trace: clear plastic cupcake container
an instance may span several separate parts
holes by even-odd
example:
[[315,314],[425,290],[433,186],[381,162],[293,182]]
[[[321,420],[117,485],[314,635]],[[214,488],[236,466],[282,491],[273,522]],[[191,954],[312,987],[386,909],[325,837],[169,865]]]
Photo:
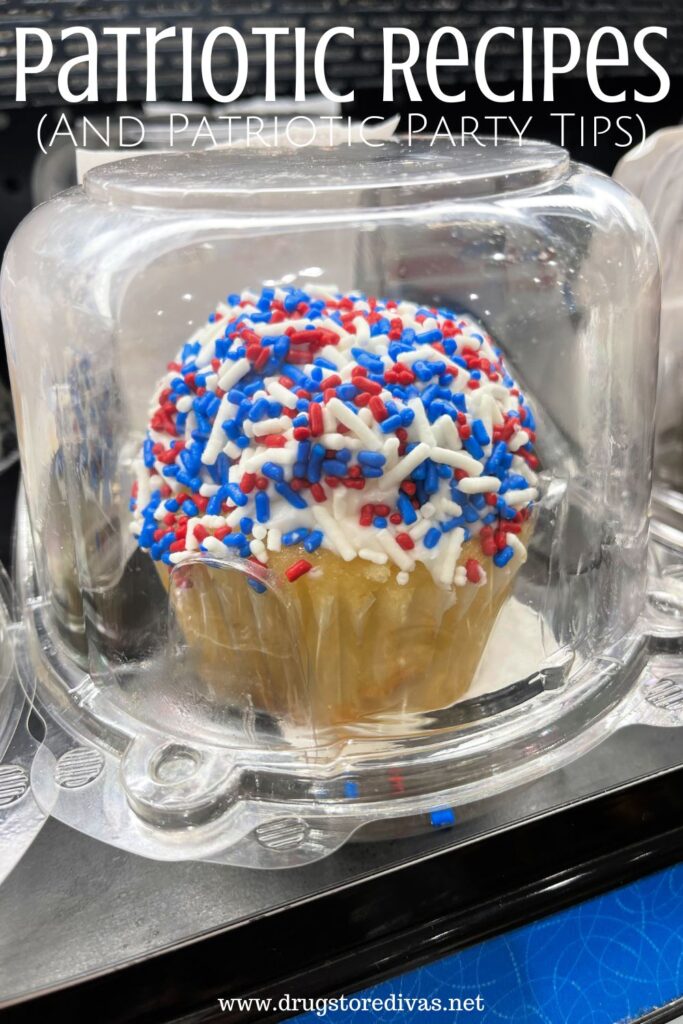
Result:
[[[2,301],[27,496],[19,518],[17,561],[24,615],[22,670],[37,677],[37,702],[48,731],[33,772],[38,799],[60,819],[94,836],[149,856],[290,867],[328,854],[367,823],[406,818],[503,792],[579,755],[625,723],[652,717],[644,693],[656,631],[646,604],[648,520],[657,360],[659,273],[655,239],[641,205],[616,184],[546,144],[450,147],[391,140],[380,146],[146,156],[92,169],[83,184],[33,211],[14,236],[4,261]],[[80,784],[59,787],[59,771],[76,763]],[[667,621],[674,649],[681,631]]]
[[[36,802],[31,783],[32,763],[39,745],[29,728],[29,718],[33,693],[22,686],[15,661],[15,647],[21,628],[15,616],[16,604],[12,588],[4,570],[0,565],[0,882],[4,880],[23,855],[45,822],[46,814],[42,806]],[[30,673],[24,682],[31,687]]]
[[681,341],[683,318],[683,281],[680,268],[680,258],[683,235],[680,227],[683,191],[680,186],[680,174],[683,163],[683,128],[673,127],[656,132],[647,142],[622,158],[614,173],[615,178],[637,195],[648,212],[658,239],[661,254],[662,298],[658,403],[657,407],[654,473],[656,517],[680,528],[683,521],[683,416],[681,408],[679,383],[683,369],[683,348]]

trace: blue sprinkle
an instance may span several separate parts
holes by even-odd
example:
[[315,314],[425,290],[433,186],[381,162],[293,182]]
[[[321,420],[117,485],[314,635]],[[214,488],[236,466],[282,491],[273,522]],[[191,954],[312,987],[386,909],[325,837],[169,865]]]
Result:
[[258,593],[264,593],[267,589],[265,585],[259,580],[253,577],[247,577],[247,583],[252,589]]
[[154,468],[155,458],[153,452],[153,447],[154,443],[151,438],[147,438],[144,442],[143,449],[143,453],[144,463],[147,468]]
[[441,532],[438,528],[432,527],[426,534],[423,539],[424,546],[430,549],[434,548],[439,542],[441,538]]
[[381,478],[384,474],[383,469],[369,466],[361,466],[361,471],[364,478],[369,479],[377,479]]
[[220,515],[222,508],[222,495],[219,491],[209,499],[206,508],[206,513],[209,515]]
[[230,440],[236,441],[240,434],[240,428],[235,419],[230,419],[223,422],[221,426],[223,430]]
[[357,781],[350,779],[345,780],[343,789],[345,797],[352,799],[357,798],[359,794],[359,786]]
[[270,499],[266,492],[259,490],[256,494],[255,498],[256,518],[259,523],[267,523],[270,517]]
[[400,414],[395,414],[390,416],[380,423],[380,428],[383,433],[388,434],[393,432],[402,427],[402,420]]
[[198,515],[198,508],[194,502],[190,499],[186,499],[183,503],[181,507],[184,514],[191,517]]
[[294,507],[299,509],[303,509],[308,507],[306,502],[302,495],[296,492],[287,484],[283,482],[280,482],[275,484],[275,490],[278,493]]
[[471,423],[472,432],[476,440],[483,446],[490,444],[490,438],[482,420],[476,419]]
[[251,533],[253,529],[253,519],[247,516],[240,518],[240,528],[243,534],[247,535]]
[[430,380],[432,376],[432,370],[429,364],[422,360],[418,360],[413,363],[412,368],[413,371],[419,380],[426,382]]
[[496,566],[500,568],[504,567],[511,559],[514,555],[514,551],[512,547],[508,545],[494,555],[493,560]]
[[322,465],[325,455],[325,450],[323,446],[318,443],[313,445],[308,466],[308,480],[312,483],[316,483],[320,480],[322,469]]
[[306,528],[302,527],[288,532],[282,535],[282,543],[286,546],[291,546],[302,542],[310,535],[310,530]]
[[398,509],[402,516],[403,520],[406,525],[411,525],[417,521],[417,515],[409,498],[405,493],[401,492],[396,503]]
[[262,474],[268,478],[280,482],[284,480],[284,471],[282,466],[272,462],[265,462],[262,467]]
[[430,824],[435,828],[441,828],[453,826],[456,820],[454,812],[451,808],[437,808],[430,813]]
[[425,488],[428,495],[436,493],[439,488],[439,477],[436,465],[430,460],[426,460],[425,465],[426,465]]
[[230,499],[234,505],[242,507],[246,505],[248,501],[247,495],[242,492],[237,484],[229,483],[222,486],[220,492]]
[[268,399],[262,398],[253,403],[249,412],[248,417],[251,421],[255,422],[264,416],[268,414]]
[[373,520],[373,525],[378,529],[386,529],[388,525],[388,519],[382,516],[375,516]]
[[322,532],[317,530],[310,533],[304,542],[304,549],[309,553],[313,553],[319,547],[325,537]]
[[165,507],[168,512],[176,513],[179,509],[179,505],[178,501],[174,498],[168,498],[165,503]]
[[440,523],[440,527],[443,533],[447,533],[456,528],[464,526],[466,521],[464,516],[459,516]]
[[322,462],[322,470],[325,475],[341,477],[346,475],[347,468],[344,462],[337,459],[327,459]]
[[474,436],[470,436],[464,443],[464,447],[469,454],[475,459],[480,460],[484,454],[482,447]]

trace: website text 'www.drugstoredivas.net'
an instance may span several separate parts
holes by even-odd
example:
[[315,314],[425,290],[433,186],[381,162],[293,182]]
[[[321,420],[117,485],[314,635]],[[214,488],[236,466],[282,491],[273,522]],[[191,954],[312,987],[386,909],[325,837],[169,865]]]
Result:
[[281,1013],[294,1014],[310,1014],[322,1018],[339,1014],[367,1015],[368,1019],[375,1019],[385,1013],[404,1014],[422,1014],[457,1013],[477,1015],[486,1011],[485,1002],[481,995],[464,997],[454,996],[447,997],[411,996],[398,993],[390,993],[385,996],[356,995],[332,997],[298,997],[287,994],[277,997],[234,997],[218,998],[220,1012],[228,1014],[256,1013],[262,1015]]

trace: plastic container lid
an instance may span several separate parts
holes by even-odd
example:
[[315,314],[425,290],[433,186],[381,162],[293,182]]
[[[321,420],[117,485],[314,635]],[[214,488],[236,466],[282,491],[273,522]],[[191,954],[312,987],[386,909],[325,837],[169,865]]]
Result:
[[455,147],[448,144],[430,146],[422,140],[412,144],[400,138],[369,149],[361,162],[351,147],[310,147],[293,151],[243,149],[237,152],[211,150],[200,153],[161,153],[92,168],[85,178],[85,192],[93,199],[128,205],[230,210],[235,209],[245,214],[245,196],[252,212],[295,208],[298,194],[309,208],[312,197],[318,196],[325,207],[356,209],[380,205],[459,198],[481,198],[551,184],[567,172],[570,161],[566,150],[545,144],[527,143],[522,149],[510,140],[500,140],[496,146],[471,144]]

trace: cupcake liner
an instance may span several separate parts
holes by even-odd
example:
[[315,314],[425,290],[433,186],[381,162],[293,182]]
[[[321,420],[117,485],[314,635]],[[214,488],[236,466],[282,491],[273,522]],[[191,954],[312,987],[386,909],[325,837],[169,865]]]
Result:
[[[398,583],[396,570],[357,559],[349,563],[322,549],[309,558],[315,569],[290,585],[281,572],[292,560],[291,551],[271,555],[267,574],[274,586],[254,591],[245,572],[198,561],[182,563],[171,574],[160,566],[196,685],[211,699],[245,712],[264,713],[284,724],[320,729],[389,725],[406,717],[448,707],[467,693],[499,613],[511,591],[520,558],[499,569],[488,558],[481,561],[487,575],[483,583],[446,588],[438,585],[425,565],[418,565],[406,585]],[[457,565],[462,566],[480,550],[474,540],[464,544]]]

